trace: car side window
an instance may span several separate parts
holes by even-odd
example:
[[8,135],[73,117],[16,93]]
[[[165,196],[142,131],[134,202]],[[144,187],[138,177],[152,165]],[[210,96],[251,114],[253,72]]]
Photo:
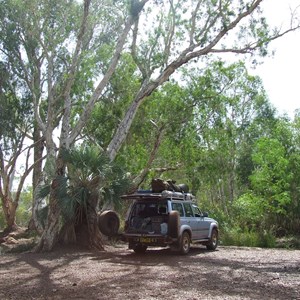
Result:
[[200,217],[202,214],[200,210],[196,205],[192,205],[193,212],[195,217]]
[[174,210],[178,211],[181,217],[185,215],[184,214],[183,208],[181,203],[172,203],[172,210]]
[[184,206],[185,214],[186,217],[191,217],[195,216],[193,214],[192,208],[190,204],[191,203],[184,203],[183,206]]

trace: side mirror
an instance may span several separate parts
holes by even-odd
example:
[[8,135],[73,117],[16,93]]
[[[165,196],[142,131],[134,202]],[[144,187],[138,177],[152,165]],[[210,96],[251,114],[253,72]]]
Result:
[[208,217],[208,212],[203,212],[202,215],[202,217]]

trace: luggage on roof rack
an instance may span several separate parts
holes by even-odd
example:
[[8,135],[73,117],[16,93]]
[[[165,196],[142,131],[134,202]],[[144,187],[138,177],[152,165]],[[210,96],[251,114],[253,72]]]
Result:
[[169,179],[170,180],[165,180],[158,178],[153,178],[151,182],[151,187],[153,192],[160,193],[164,191],[165,190],[176,192],[187,193],[189,192],[189,187],[185,184],[176,184],[176,181]]
[[159,193],[152,192],[151,190],[138,190],[132,194],[124,195],[120,197],[123,199],[130,199],[134,200],[139,199],[148,200],[146,199],[152,200],[155,198],[163,200],[164,199],[172,199],[176,200],[176,199],[180,200],[189,201],[193,201],[195,200],[195,196],[194,196],[190,193],[175,192],[167,190],[165,190]]
[[195,199],[195,195],[194,197],[191,193],[188,193],[174,192],[166,190],[161,193],[163,198],[176,199],[184,200],[189,201],[193,201]]

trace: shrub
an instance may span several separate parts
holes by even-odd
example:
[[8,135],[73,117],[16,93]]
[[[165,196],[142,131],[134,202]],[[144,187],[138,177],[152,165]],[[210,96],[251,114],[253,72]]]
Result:
[[276,239],[272,232],[264,231],[259,231],[259,232],[251,230],[252,231],[243,230],[240,228],[235,227],[229,230],[225,230],[225,231],[221,233],[221,240],[223,245],[232,246],[236,246],[257,247],[270,248],[274,248],[276,244]]

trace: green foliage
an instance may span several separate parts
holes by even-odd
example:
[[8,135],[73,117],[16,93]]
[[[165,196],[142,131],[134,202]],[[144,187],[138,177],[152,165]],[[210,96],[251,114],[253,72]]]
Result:
[[64,159],[67,163],[68,167],[68,173],[69,187],[71,190],[71,195],[77,199],[77,202],[82,204],[85,203],[87,198],[92,194],[98,194],[102,200],[103,198],[102,205],[106,202],[111,202],[118,206],[120,197],[130,185],[129,179],[122,169],[117,163],[111,162],[104,152],[94,147],[84,146],[79,148],[75,148],[69,151],[64,154]]
[[256,146],[253,151],[252,157],[255,164],[255,169],[250,178],[252,186],[256,193],[262,196],[266,202],[268,209],[273,211],[276,213],[286,213],[286,206],[290,203],[291,199],[289,193],[290,176],[287,171],[289,162],[285,155],[285,150],[278,140],[267,138],[262,138],[257,141]]
[[203,211],[208,211],[210,217],[212,217],[218,221],[220,230],[220,240],[222,245],[227,246],[263,247],[270,248],[274,247],[276,243],[276,238],[272,230],[272,229],[266,227],[266,219],[265,212],[262,201],[249,193],[243,195],[237,200],[234,203],[227,213],[218,202],[212,203],[208,201],[200,201],[199,205]]
[[0,231],[4,229],[6,225],[6,222],[4,214],[1,208],[0,213]]
[[49,206],[47,205],[41,208],[41,209],[37,211],[37,218],[42,227],[45,228],[46,224],[47,216],[48,216]]
[[232,210],[232,214],[234,217],[234,219],[241,228],[246,229],[250,229],[254,230],[259,228],[259,227],[264,225],[265,214],[267,210],[266,204],[262,198],[254,195],[250,193],[245,193],[238,198],[233,204]]
[[[65,222],[81,217],[82,212],[86,213],[89,201],[100,200],[100,207],[107,202],[112,202],[117,208],[120,204],[119,201],[120,197],[128,188],[130,183],[126,175],[120,167],[116,164],[111,162],[105,153],[94,147],[82,146],[83,147],[74,148],[69,151],[64,151],[62,157],[67,165],[67,176],[56,176],[52,182],[55,187],[54,191]],[[44,185],[39,191],[39,198],[47,197],[51,190],[49,185]]]
[[[97,103],[96,104],[93,110],[91,118],[83,131],[88,137],[92,137],[93,142],[96,141],[99,146],[105,149],[109,143],[114,133],[116,127],[120,121],[124,116],[126,110],[131,100],[133,95],[137,92],[140,86],[140,80],[136,73],[136,66],[133,61],[131,56],[127,53],[124,53],[121,57],[117,68],[110,81],[107,91],[103,97],[102,101]],[[109,62],[109,56],[101,56],[103,61]],[[79,113],[76,109],[75,114]]]
[[244,231],[239,228],[234,227],[227,231],[223,232],[222,231],[221,240],[223,245],[230,246],[236,246],[257,247],[270,248],[274,248],[276,244],[276,239],[272,232],[262,231]]
[[21,194],[18,207],[16,214],[16,222],[19,226],[26,227],[27,227],[31,217],[32,213],[32,188],[26,188]]
[[[16,212],[16,224],[19,226],[23,227],[27,227],[31,217],[32,213],[31,211],[32,207],[32,191],[31,187],[27,187],[21,194],[17,211]],[[2,209],[0,209],[0,229],[4,229],[7,226]]]
[[267,102],[264,90],[260,79],[249,74],[244,64],[240,62],[230,65],[228,65],[221,61],[211,62],[211,67],[204,70],[195,70],[186,74],[189,84],[187,91],[194,104],[194,122],[198,137],[197,141],[199,150],[197,156],[193,158],[197,161],[196,168],[199,174],[199,184],[203,191],[210,191],[201,194],[202,197],[208,198],[224,198],[232,202],[235,196],[232,187],[240,184],[236,171],[241,170],[245,173],[245,185],[248,181],[248,174],[251,174],[252,170],[251,152],[247,155],[248,160],[242,159],[239,160],[239,156],[248,154],[242,149],[248,146],[250,140],[248,136],[251,131],[251,125]]
[[54,190],[55,195],[59,206],[61,210],[63,218],[67,221],[75,219],[76,214],[76,210],[78,205],[83,207],[84,210],[86,210],[87,200],[86,194],[86,190],[82,191],[82,187],[77,188],[76,192],[69,190],[68,183],[68,178],[64,176],[57,176],[54,180],[52,184],[56,186]]
[[[186,95],[185,91],[176,82],[168,82],[161,90],[154,93],[149,97],[150,102],[145,102],[140,109],[124,146],[117,159],[130,173],[137,174],[144,168],[149,158],[149,156],[156,143],[159,132],[163,132],[156,158],[151,165],[151,169],[176,167],[180,162],[188,164],[192,161],[192,152],[197,149],[193,144],[194,137],[192,138],[193,133],[191,127],[191,123],[193,119],[192,110],[192,104]],[[165,172],[164,176],[170,176],[176,180],[174,169],[172,172]],[[148,179],[157,176],[156,172],[148,173]],[[182,180],[183,172],[178,174],[178,179]],[[145,186],[148,186],[149,182],[145,182]]]
[[220,229],[221,232],[225,231],[232,226],[233,226],[235,220],[229,213],[229,212],[224,210],[218,202],[212,203],[212,202],[205,200],[201,200],[203,201],[198,201],[199,208],[204,212],[208,212],[209,217],[211,217],[218,221]]

